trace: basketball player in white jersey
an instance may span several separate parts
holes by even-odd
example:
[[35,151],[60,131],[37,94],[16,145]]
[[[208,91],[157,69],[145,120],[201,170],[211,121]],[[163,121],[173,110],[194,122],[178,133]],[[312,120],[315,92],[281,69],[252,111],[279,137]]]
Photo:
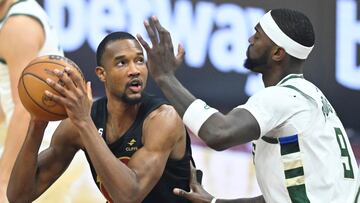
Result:
[[14,0],[2,0],[0,3],[0,92],[0,108],[2,109],[4,120],[7,131],[0,161],[0,202],[5,196],[5,191],[11,170],[18,152],[23,142],[24,138],[23,133],[25,133],[30,119],[30,116],[21,103],[18,96],[17,83],[22,71],[31,60],[38,56],[48,54],[56,54],[63,55],[63,51],[59,49],[58,39],[48,22],[46,14],[40,6],[33,0],[18,1]]
[[[5,139],[5,143],[0,142],[0,153],[1,157],[0,162],[0,203],[6,202],[6,196],[5,192],[12,167],[24,140],[30,119],[30,115],[24,108],[19,99],[17,88],[17,83],[23,70],[29,62],[38,56],[52,54],[59,55],[63,55],[63,52],[59,45],[58,37],[53,28],[50,24],[46,13],[35,0],[0,0],[0,102],[0,119],[7,130],[6,137],[3,129],[0,133],[0,141]],[[55,197],[53,201],[47,197],[47,201],[56,202],[66,202],[65,200],[69,198],[63,194],[62,190],[66,190],[65,194],[70,194],[71,188],[68,180],[64,180],[59,187],[51,195]],[[58,122],[50,122],[47,128],[47,137],[43,143],[42,148],[49,144],[50,136],[58,124]],[[75,168],[69,171],[72,179],[79,177],[83,171],[81,168]],[[86,165],[81,167],[87,168]],[[86,163],[85,158],[83,163]],[[56,194],[60,196],[54,196]]]
[[178,55],[174,56],[170,33],[162,27],[156,17],[151,17],[150,24],[145,20],[145,25],[153,46],[151,47],[139,35],[138,38],[148,53],[148,68],[154,79],[168,99],[183,118],[184,123],[194,134],[199,136],[207,145],[216,150],[222,150],[252,141],[254,142],[254,160],[258,182],[263,196],[245,199],[223,200],[215,198],[202,189],[200,185],[192,184],[191,192],[175,189],[175,193],[198,203],[245,202],[256,202],[279,203],[295,202],[328,203],[353,202],[356,191],[356,178],[358,174],[357,164],[347,136],[343,126],[334,109],[321,91],[313,84],[303,77],[303,64],[313,48],[315,40],[312,24],[305,15],[297,11],[286,9],[275,9],[265,14],[255,28],[256,32],[249,40],[250,44],[247,51],[247,59],[244,66],[254,72],[261,73],[266,88],[253,95],[246,103],[235,108],[227,114],[223,114],[208,106],[204,101],[197,99],[187,90],[180,83],[175,76],[175,71],[179,66],[184,54],[184,50],[180,45]]

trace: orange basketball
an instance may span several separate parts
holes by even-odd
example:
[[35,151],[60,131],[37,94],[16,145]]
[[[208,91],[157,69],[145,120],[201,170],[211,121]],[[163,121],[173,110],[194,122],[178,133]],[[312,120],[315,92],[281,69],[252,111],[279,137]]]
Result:
[[44,94],[46,89],[54,94],[59,95],[57,91],[47,84],[46,79],[49,78],[58,83],[64,86],[63,82],[58,77],[52,73],[52,70],[57,69],[63,72],[65,67],[68,67],[72,69],[74,73],[75,73],[85,81],[84,77],[80,69],[74,62],[69,59],[62,56],[54,55],[48,55],[39,57],[30,62],[30,63],[23,71],[18,84],[18,90],[20,99],[25,108],[32,114],[37,116],[38,118],[49,121],[61,120],[67,118],[67,115],[64,107],[56,103],[50,99]]

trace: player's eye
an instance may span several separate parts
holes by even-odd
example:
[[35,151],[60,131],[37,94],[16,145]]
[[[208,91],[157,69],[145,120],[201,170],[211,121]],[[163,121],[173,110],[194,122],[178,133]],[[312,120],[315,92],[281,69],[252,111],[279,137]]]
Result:
[[126,61],[122,60],[119,60],[116,65],[120,67],[122,67],[126,65]]
[[143,57],[139,57],[138,59],[137,57],[136,63],[139,64],[144,64],[144,62],[145,62]]

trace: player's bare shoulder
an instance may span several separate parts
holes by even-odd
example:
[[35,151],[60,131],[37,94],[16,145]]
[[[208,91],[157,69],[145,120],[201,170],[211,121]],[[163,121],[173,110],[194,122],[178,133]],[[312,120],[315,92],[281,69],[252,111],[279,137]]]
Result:
[[160,106],[159,107],[148,115],[146,119],[147,120],[157,119],[166,121],[167,122],[176,124],[182,123],[182,121],[180,117],[176,111],[173,106],[165,104],[164,104]]
[[166,132],[165,134],[174,136],[176,140],[177,139],[183,135],[184,135],[185,131],[185,129],[182,120],[176,111],[173,106],[165,104],[164,104],[160,106],[155,110],[148,115],[144,122],[144,126],[145,130],[148,127],[152,129],[154,129],[154,128],[158,131]]

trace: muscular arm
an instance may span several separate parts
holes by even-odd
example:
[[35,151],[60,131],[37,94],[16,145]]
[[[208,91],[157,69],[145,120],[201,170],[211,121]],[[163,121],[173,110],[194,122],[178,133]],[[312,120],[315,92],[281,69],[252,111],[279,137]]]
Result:
[[[146,50],[148,55],[148,67],[153,78],[169,101],[173,104],[176,110],[179,114],[182,117],[189,106],[196,98],[181,84],[175,76],[175,71],[181,63],[184,53],[183,49],[180,45],[178,50],[179,54],[174,57],[172,43],[170,34],[166,29],[162,27],[157,19],[154,16],[149,23],[145,22],[145,27],[151,40],[153,46],[151,48],[142,37],[138,35],[138,39]],[[217,150],[225,149],[235,145],[242,144],[258,138],[260,135],[260,129],[258,124],[254,117],[246,110],[242,109],[235,109],[227,114],[217,113],[212,115],[200,128],[199,135],[209,146]],[[160,40],[158,40],[157,35],[159,36]]]
[[[6,188],[10,173],[18,153],[25,138],[27,128],[30,120],[30,116],[21,103],[18,95],[17,84],[22,71],[29,62],[36,57],[43,44],[45,38],[42,26],[35,19],[25,16],[14,16],[9,18],[3,27],[0,33],[0,57],[6,60],[9,70],[12,98],[14,105],[13,113],[9,124],[3,154],[0,160],[0,186]],[[13,135],[17,133],[17,137]]]
[[[199,132],[199,136],[207,145],[216,150],[223,150],[227,148],[248,142],[258,138],[260,134],[260,129],[256,120],[246,109],[237,108],[225,115],[219,112],[212,115],[202,126]],[[155,80],[164,94],[174,106],[178,113],[182,116],[188,107],[196,98],[186,89],[185,89],[174,75],[169,75],[169,76],[157,78]]]
[[98,175],[100,176],[106,188],[114,202],[141,202],[159,180],[164,170],[166,162],[171,152],[182,136],[185,136],[185,130],[180,119],[175,111],[172,107],[163,105],[148,116],[144,122],[143,131],[143,142],[144,146],[137,151],[131,158],[127,166],[120,161],[114,156],[100,136],[98,136],[96,129],[92,122],[79,127],[87,151]]
[[66,120],[62,122],[55,132],[49,148],[43,151],[38,156],[38,151],[42,140],[45,127],[44,122],[31,120],[27,136],[17,158],[13,169],[11,175],[7,192],[8,198],[10,202],[31,202],[41,195],[66,169],[80,146],[76,137],[74,137],[76,131],[70,122]]

